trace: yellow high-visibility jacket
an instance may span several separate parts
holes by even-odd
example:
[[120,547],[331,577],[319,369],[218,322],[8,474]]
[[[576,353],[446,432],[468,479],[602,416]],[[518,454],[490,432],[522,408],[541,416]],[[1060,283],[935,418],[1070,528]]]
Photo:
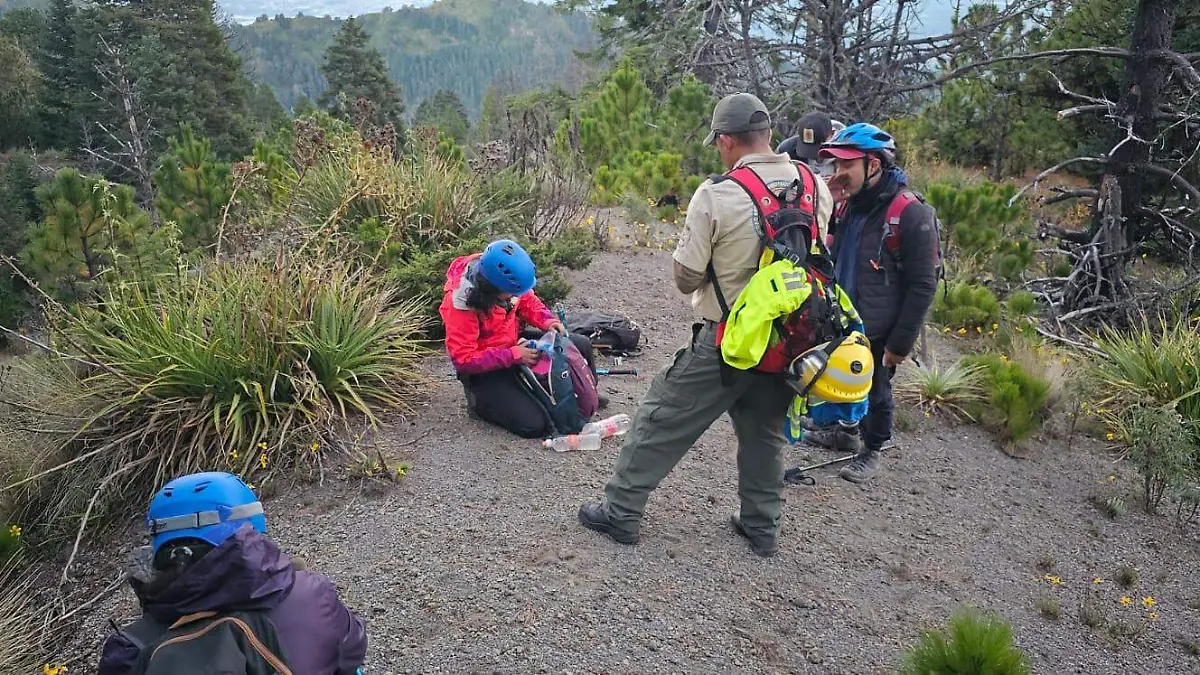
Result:
[[[782,338],[775,329],[775,321],[787,317],[801,308],[813,292],[814,285],[825,291],[820,281],[789,261],[781,259],[760,268],[753,276],[730,309],[720,348],[723,359],[732,367],[747,370],[758,365],[766,351]],[[847,333],[853,330],[863,331],[862,321],[847,295],[835,283],[832,287],[840,309],[841,328]]]

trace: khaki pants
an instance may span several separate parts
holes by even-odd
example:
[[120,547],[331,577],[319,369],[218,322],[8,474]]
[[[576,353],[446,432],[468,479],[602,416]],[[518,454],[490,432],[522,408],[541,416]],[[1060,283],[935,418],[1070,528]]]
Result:
[[616,463],[615,472],[605,488],[605,507],[613,526],[630,533],[637,533],[649,495],[720,415],[728,411],[737,436],[739,485],[742,524],[752,536],[776,537],[782,511],[783,469],[782,454],[786,441],[782,431],[786,412],[794,394],[781,377],[732,369],[730,386],[722,386],[719,353],[715,345],[716,324],[708,322],[693,324],[690,344],[676,352],[670,362],[656,374],[635,416]]

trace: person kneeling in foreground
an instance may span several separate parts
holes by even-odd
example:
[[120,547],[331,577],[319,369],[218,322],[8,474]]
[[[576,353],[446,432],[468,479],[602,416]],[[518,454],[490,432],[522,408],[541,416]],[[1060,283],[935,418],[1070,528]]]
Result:
[[[526,251],[512,240],[500,240],[490,243],[483,252],[457,258],[449,267],[439,312],[445,328],[445,341],[450,360],[466,392],[469,409],[484,420],[525,438],[542,438],[556,431],[541,404],[522,384],[518,372],[521,366],[534,367],[540,359],[540,352],[527,344],[547,331],[555,331],[569,338],[595,375],[592,345],[584,335],[568,334],[563,325],[532,290],[536,283],[536,267]],[[533,331],[522,333],[521,324],[531,327]],[[599,396],[600,407],[605,407],[607,400]]]
[[141,606],[143,617],[106,639],[98,669],[99,675],[130,675],[202,672],[314,675],[354,675],[364,663],[367,645],[364,622],[343,605],[333,584],[323,575],[299,569],[266,535],[266,522],[261,503],[243,481],[229,473],[210,472],[188,475],[169,482],[152,499],[146,519],[152,544],[136,551],[128,578]]

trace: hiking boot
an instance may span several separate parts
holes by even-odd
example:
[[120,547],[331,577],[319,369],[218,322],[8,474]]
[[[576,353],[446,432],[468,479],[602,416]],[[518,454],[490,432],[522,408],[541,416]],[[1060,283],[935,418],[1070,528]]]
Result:
[[754,553],[761,557],[771,557],[777,554],[778,548],[775,539],[760,535],[752,535],[747,531],[742,523],[738,513],[734,513],[730,515],[730,523],[733,527],[736,533],[745,538],[749,541],[750,546]]
[[863,452],[863,443],[859,434],[848,432],[840,423],[828,427],[805,431],[802,440],[807,443],[833,450],[843,450],[858,453]]
[[882,455],[881,450],[865,450],[840,471],[840,476],[848,481],[856,483],[863,483],[871,479],[881,469]]
[[611,521],[607,512],[604,508],[602,503],[591,502],[581,505],[578,516],[580,524],[584,527],[604,534],[618,543],[630,545],[638,543],[638,533],[631,533],[618,529]]

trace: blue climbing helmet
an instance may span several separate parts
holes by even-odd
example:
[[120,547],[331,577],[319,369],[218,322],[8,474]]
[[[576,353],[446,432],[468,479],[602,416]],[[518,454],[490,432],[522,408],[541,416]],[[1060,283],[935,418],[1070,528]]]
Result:
[[819,156],[823,159],[827,158],[846,159],[858,159],[869,153],[880,154],[889,165],[895,162],[896,145],[894,138],[887,132],[874,125],[866,123],[856,123],[844,128],[822,146]]
[[214,546],[219,546],[245,524],[249,523],[259,532],[266,533],[266,522],[262,504],[248,485],[235,475],[223,472],[203,472],[184,476],[170,481],[152,498],[146,517],[152,547],[155,554],[166,544],[174,540],[189,538],[200,539]]
[[501,292],[516,295],[522,295],[532,289],[536,283],[536,266],[526,251],[514,241],[504,239],[493,242],[486,247],[479,260],[478,273]]

